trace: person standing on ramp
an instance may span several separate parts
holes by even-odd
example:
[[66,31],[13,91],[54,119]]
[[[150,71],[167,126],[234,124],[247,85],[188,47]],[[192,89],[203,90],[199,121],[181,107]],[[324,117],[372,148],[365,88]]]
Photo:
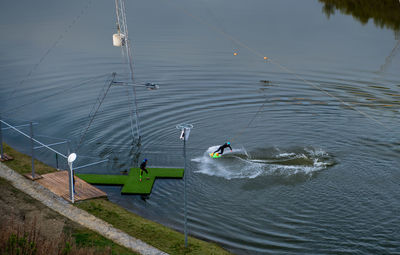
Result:
[[[146,157],[141,164],[140,167],[140,183],[142,180],[143,171],[146,172],[147,176],[148,174],[148,172],[146,168],[147,161],[148,161]],[[149,180],[150,178],[148,177],[145,179]]]

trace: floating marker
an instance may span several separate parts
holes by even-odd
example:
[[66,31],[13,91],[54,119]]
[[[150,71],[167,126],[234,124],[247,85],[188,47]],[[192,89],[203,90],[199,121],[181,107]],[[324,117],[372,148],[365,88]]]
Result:
[[264,56],[264,60],[268,60],[268,57]]
[[236,56],[239,54],[236,52],[234,52],[233,55]]

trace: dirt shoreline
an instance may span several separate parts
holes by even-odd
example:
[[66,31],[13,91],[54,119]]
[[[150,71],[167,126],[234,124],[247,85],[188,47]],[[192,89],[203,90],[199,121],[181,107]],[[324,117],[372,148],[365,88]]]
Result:
[[[72,221],[73,221],[87,228],[96,232],[120,245],[121,245],[141,254],[167,254],[147,244],[142,241],[131,236],[120,230],[115,228],[110,224],[70,204],[63,199],[55,195],[48,190],[37,183],[28,180],[2,163],[0,163],[0,177],[1,177],[7,180],[16,188],[42,203],[46,206],[51,209]],[[59,230],[63,225],[59,222],[53,227]],[[45,218],[43,223],[51,225],[51,220],[46,222]],[[8,208],[8,210],[16,210],[16,208]],[[56,229],[48,229],[50,232]],[[20,217],[27,217],[25,215]]]

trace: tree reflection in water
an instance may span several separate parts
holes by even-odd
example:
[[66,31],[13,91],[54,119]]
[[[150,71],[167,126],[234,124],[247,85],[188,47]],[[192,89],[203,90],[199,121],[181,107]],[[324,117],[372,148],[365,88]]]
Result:
[[324,4],[322,9],[328,18],[332,15],[334,15],[337,9],[342,13],[348,15],[352,15],[355,19],[359,21],[363,24],[367,24],[370,19],[372,19],[375,25],[381,28],[388,28],[394,30],[398,37],[400,29],[400,0],[317,0]]

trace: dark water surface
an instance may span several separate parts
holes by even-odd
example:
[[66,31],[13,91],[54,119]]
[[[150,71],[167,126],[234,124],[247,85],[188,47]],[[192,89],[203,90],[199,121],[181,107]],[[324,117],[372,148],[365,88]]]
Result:
[[[375,22],[357,13],[332,1],[259,0],[251,1],[128,1],[128,23],[133,44],[136,83],[157,82],[161,89],[154,91],[138,88],[138,100],[143,140],[142,158],[148,157],[150,166],[183,167],[182,146],[175,124],[188,121],[194,125],[189,142],[188,200],[190,234],[217,242],[236,254],[400,254],[400,158],[399,124],[400,94],[400,41],[397,22],[392,20],[385,27],[377,14]],[[86,9],[86,1],[42,1],[0,2],[0,75],[0,111],[5,119],[16,125],[30,119],[40,122],[35,128],[35,134],[72,139],[72,149],[77,148],[81,136],[88,124],[88,115],[115,71],[119,80],[123,80],[127,71],[119,49],[112,46],[112,35],[115,31],[114,1],[92,1]],[[110,158],[110,163],[79,170],[88,173],[118,173],[131,165],[130,99],[125,88],[112,87],[86,135],[78,154]],[[120,187],[99,187],[109,194],[109,199],[145,217],[182,231],[183,217],[183,182],[179,180],[157,180],[149,199],[145,202],[138,196],[120,196]],[[208,153],[229,139],[235,149],[218,160],[210,159]],[[29,153],[29,142],[9,131],[4,131],[8,143]],[[37,151],[38,157],[54,165],[54,155],[44,151]],[[400,3],[390,1],[390,10],[397,9],[400,16]],[[78,156],[77,166],[94,161]],[[54,142],[51,138],[39,137],[43,142]],[[275,62],[264,62],[263,55],[270,58]],[[58,150],[65,151],[65,146],[58,146]]]

